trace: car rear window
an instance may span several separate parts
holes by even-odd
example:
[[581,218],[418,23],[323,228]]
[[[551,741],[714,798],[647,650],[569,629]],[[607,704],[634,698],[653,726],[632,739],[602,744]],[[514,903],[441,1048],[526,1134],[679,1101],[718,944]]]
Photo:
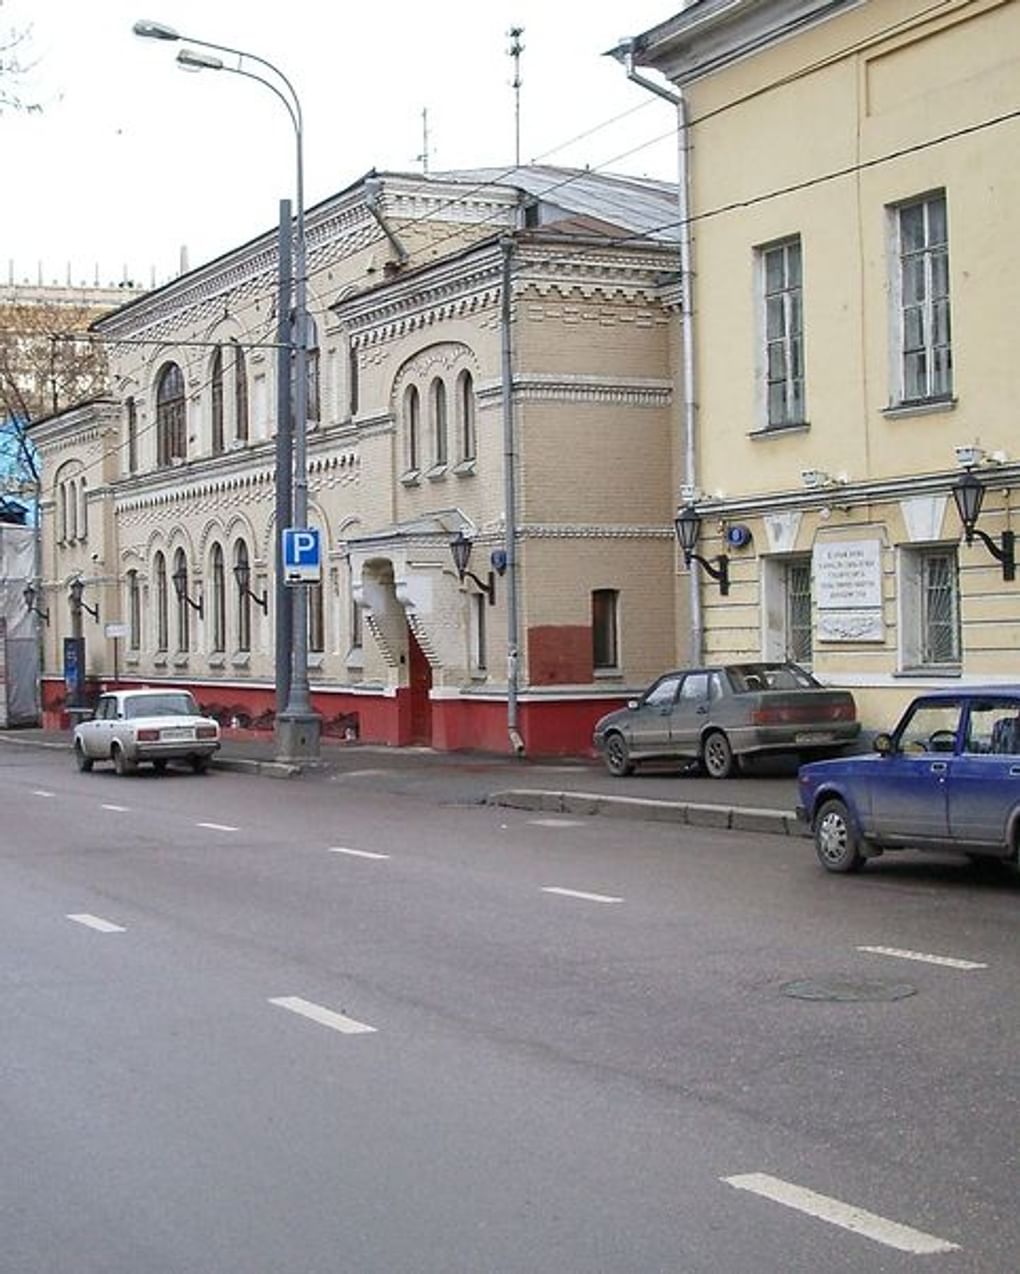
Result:
[[189,693],[167,693],[167,694],[139,696],[125,700],[125,716],[129,719],[152,716],[198,715],[197,704]]
[[726,670],[735,693],[752,693],[764,690],[790,690],[818,688],[819,684],[811,675],[797,665],[784,663],[749,663],[727,666]]

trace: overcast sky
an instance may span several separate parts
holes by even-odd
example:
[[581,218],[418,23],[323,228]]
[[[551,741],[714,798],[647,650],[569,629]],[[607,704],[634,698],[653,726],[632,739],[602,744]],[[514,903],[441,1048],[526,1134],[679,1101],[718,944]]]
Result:
[[346,4],[317,0],[138,0],[0,0],[0,28],[30,28],[25,50],[32,69],[15,87],[22,97],[43,104],[40,113],[0,115],[6,193],[2,205],[3,278],[34,281],[41,266],[45,282],[76,282],[162,281],[176,273],[182,245],[194,266],[271,227],[281,198],[293,196],[294,137],[283,108],[266,88],[231,74],[183,71],[174,61],[180,45],[140,39],[130,32],[135,18],[150,18],[207,41],[249,49],[281,66],[301,96],[305,122],[306,203],[312,205],[370,170],[420,171],[423,107],[428,109],[431,170],[513,164],[514,144],[509,27],[523,26],[521,159],[675,179],[674,114],[669,104],[631,83],[604,50],[672,15],[678,0],[396,0]]

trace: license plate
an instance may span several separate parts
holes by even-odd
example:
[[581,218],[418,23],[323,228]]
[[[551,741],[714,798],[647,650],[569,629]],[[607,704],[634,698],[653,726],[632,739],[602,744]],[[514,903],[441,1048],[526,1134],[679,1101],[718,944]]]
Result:
[[802,744],[825,743],[833,740],[833,734],[824,732],[809,733],[797,733],[794,740],[796,744]]
[[193,729],[184,727],[170,728],[161,730],[160,737],[162,741],[180,740],[193,738]]

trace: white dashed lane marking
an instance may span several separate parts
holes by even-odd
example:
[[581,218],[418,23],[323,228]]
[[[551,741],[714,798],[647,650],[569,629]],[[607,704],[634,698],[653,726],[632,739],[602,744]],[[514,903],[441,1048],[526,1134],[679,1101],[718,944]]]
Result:
[[126,932],[125,928],[96,916],[86,913],[68,914],[66,918],[74,922],[103,933],[119,933]]
[[389,859],[390,855],[376,852],[361,850],[345,847],[330,847],[329,852],[339,854],[365,859],[374,860],[385,860]]
[[530,825],[551,828],[568,828],[584,826],[584,822],[580,820],[561,818],[538,818],[528,820]]
[[101,804],[101,808],[108,811],[117,812],[129,812],[128,807],[117,804],[105,804]]
[[310,1019],[320,1024],[344,1034],[353,1034],[374,1033],[376,1028],[357,1021],[351,1018],[299,997],[286,997],[270,998],[269,1003]]
[[227,832],[235,832],[240,829],[236,826],[228,825],[212,822],[198,822],[196,826],[206,829]]
[[721,1178],[724,1182],[738,1189],[750,1192],[903,1252],[919,1255],[937,1254],[958,1250],[958,1245],[854,1206],[765,1174],[754,1173]]
[[33,795],[41,797],[50,798],[54,797],[55,793],[51,791],[40,789],[36,789],[32,791]]
[[958,958],[894,948],[883,946],[858,946],[858,951],[909,960],[962,970],[975,970],[989,968],[987,964]]
[[559,887],[543,887],[541,892],[577,899],[602,903],[618,903],[623,901],[622,897],[604,895],[604,894],[573,890]]

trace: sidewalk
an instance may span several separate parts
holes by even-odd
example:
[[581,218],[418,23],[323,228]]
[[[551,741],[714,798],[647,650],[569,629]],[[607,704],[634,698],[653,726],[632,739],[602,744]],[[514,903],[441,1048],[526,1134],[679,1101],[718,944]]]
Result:
[[[796,766],[780,759],[752,763],[748,775],[720,781],[659,765],[622,779],[609,776],[601,762],[569,759],[535,761],[491,754],[437,752],[427,748],[401,748],[328,740],[322,741],[320,761],[307,767],[278,762],[274,738],[252,732],[224,730],[221,749],[212,762],[214,768],[274,778],[296,779],[416,797],[443,804],[487,804],[566,815],[593,815],[797,836],[807,834],[795,818]],[[0,731],[0,748],[25,746],[66,751],[70,762],[70,732],[30,728]]]

